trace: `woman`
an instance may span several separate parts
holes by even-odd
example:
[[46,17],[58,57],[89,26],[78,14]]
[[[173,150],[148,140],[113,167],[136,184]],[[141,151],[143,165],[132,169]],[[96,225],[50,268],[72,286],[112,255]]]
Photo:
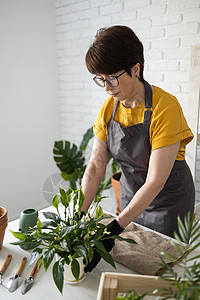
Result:
[[[120,164],[122,173],[120,181],[120,199],[122,211],[112,223],[107,226],[113,234],[120,234],[131,221],[135,222],[172,237],[177,229],[177,215],[183,219],[189,210],[193,215],[195,198],[194,183],[189,168],[185,161],[185,146],[193,139],[193,134],[188,126],[179,103],[176,98],[158,87],[149,85],[143,78],[144,61],[142,44],[132,30],[125,26],[112,26],[112,27],[100,29],[97,33],[95,40],[88,50],[86,57],[86,65],[90,73],[94,74],[94,82],[108,93],[109,97],[101,107],[94,126],[95,139],[91,159],[83,178],[83,191],[86,198],[81,209],[87,211],[97,191],[105,172],[109,154]],[[100,259],[94,257],[93,262],[86,267],[86,271],[91,271],[96,265]],[[114,241],[104,240],[104,246],[109,252],[114,245]]]

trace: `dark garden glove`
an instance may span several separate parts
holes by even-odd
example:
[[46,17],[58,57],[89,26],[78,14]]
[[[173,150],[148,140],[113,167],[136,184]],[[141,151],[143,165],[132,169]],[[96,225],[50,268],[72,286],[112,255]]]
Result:
[[[115,235],[118,235],[122,233],[124,229],[120,226],[118,222],[114,219],[112,222],[107,225],[108,231],[111,233],[108,235],[105,236],[107,237]],[[93,258],[91,262],[89,263],[88,264],[84,269],[85,272],[91,272],[97,265],[100,261],[101,260],[101,256],[95,249],[93,254]],[[115,243],[113,238],[108,239],[104,240],[102,240],[102,242],[105,248],[109,253],[113,247],[114,247]]]

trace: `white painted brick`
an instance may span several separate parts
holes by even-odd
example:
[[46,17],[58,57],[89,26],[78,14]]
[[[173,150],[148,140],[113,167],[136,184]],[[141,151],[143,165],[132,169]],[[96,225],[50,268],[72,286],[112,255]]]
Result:
[[139,39],[149,39],[147,40],[153,39],[160,38],[164,37],[165,32],[163,28],[149,28],[151,29],[143,30],[137,30],[137,33],[136,34],[138,35]]
[[161,71],[159,72],[163,71],[166,71],[166,61],[161,61],[163,60],[159,61],[157,60],[152,62],[152,61],[148,59],[149,70],[150,72],[153,71]]
[[148,81],[152,84],[155,84],[159,82],[162,82],[164,77],[163,74],[164,73],[158,72],[145,72],[145,77],[147,80]]
[[170,59],[174,60],[175,59],[189,59],[190,55],[190,49],[188,47],[185,47],[181,48],[173,49],[173,51],[170,50],[172,49],[168,49],[164,50],[164,59],[168,60]]
[[155,15],[159,16],[165,14],[167,9],[167,5],[165,4],[161,4],[159,5],[153,5],[140,8],[137,9],[138,17],[139,18],[143,18],[151,16],[157,16]]
[[166,81],[167,82],[188,82],[189,80],[189,76],[187,72],[183,72],[177,71],[179,72],[174,72],[173,74],[170,72],[165,72],[164,74],[164,78]]
[[181,45],[184,46],[189,46],[200,45],[200,35],[199,33],[195,35],[186,36],[182,36],[181,39]]
[[90,1],[78,1],[78,3],[75,3],[71,5],[71,10],[74,12],[79,11],[77,12],[88,9],[90,8]]
[[174,82],[169,83],[165,82],[162,82],[162,83],[159,87],[163,89],[163,90],[168,92],[172,94],[173,95],[175,93],[179,93],[181,92],[181,88],[180,84],[178,84]]
[[65,7],[60,7],[56,9],[56,15],[58,16],[68,14],[71,12],[70,6],[63,6]]
[[60,106],[60,110],[63,114],[63,112],[66,113],[66,112],[70,113],[75,112],[75,110],[74,106],[72,106],[65,104],[61,104]]
[[151,25],[151,20],[150,18],[147,18],[143,19],[138,19],[134,20],[134,30],[140,29],[138,30],[148,29],[150,28],[152,24]]
[[184,93],[189,93],[189,82],[184,82],[186,83],[181,83],[181,91]]
[[180,14],[173,15],[169,14],[161,16],[152,16],[152,26],[160,26],[173,24],[177,24],[181,22],[182,22],[182,15]]
[[132,20],[134,20],[135,23],[136,15],[136,11],[131,10],[131,11],[126,12],[116,13],[112,16],[113,23],[116,24],[122,24],[120,23],[125,22],[124,25],[127,25],[127,21]]
[[180,65],[179,61],[175,60],[170,61],[170,60],[166,62],[166,70],[169,71],[178,71],[180,69]]
[[67,40],[71,40],[80,38],[81,35],[80,30],[73,30],[69,31],[65,33],[64,34],[63,38]]
[[118,4],[114,4],[100,7],[100,15],[108,15],[117,13],[122,11],[123,5],[122,3],[116,3]]
[[180,71],[183,72],[184,71],[185,73],[185,71],[189,72],[190,68],[190,60],[181,60],[180,65]]
[[90,24],[90,21],[88,20],[79,20],[81,21],[71,22],[71,26],[72,30],[80,30],[80,28],[85,29],[83,28],[88,28]]
[[81,21],[83,19],[88,19],[95,18],[99,15],[98,8],[92,8],[87,10],[81,11],[79,13]]
[[60,0],[61,2],[62,7],[63,6],[73,4],[74,2],[74,0]]
[[151,1],[150,0],[146,0],[134,1],[130,0],[132,1],[124,1],[124,10],[126,11],[135,10],[136,8],[143,7],[147,6],[151,4]]
[[59,68],[61,65],[61,67],[71,64],[71,59],[67,57],[64,57],[60,58],[57,60]]
[[172,1],[168,1],[168,10],[171,14],[171,12],[174,12],[179,11],[177,12],[183,11],[188,9],[199,8],[200,6],[200,0],[174,0]]
[[166,36],[173,36],[188,35],[198,33],[199,29],[199,24],[195,23],[190,23],[192,24],[184,23],[186,24],[175,25],[166,27]]
[[167,38],[152,40],[151,44],[153,49],[165,49],[176,48],[180,47],[180,38],[176,37],[174,38]]
[[113,3],[112,2],[112,0],[100,0],[102,1],[96,0],[92,0],[91,3],[91,7],[99,7]]
[[92,19],[91,20],[91,26],[94,27],[92,26],[96,27],[96,30],[103,27],[107,25],[111,25],[111,16],[99,16],[99,17]]
[[183,21],[186,22],[199,22],[200,20],[200,6],[199,9],[194,10],[187,12],[186,11],[183,15]]
[[69,24],[58,24],[56,27],[56,31],[57,33],[69,31],[71,29],[71,25]]
[[59,77],[59,81],[61,85],[60,88],[61,86],[63,90],[64,88],[63,83],[65,86],[66,89],[66,82],[70,82],[74,80],[72,75],[65,74],[63,75],[60,74]]
[[148,61],[156,60],[157,61],[161,60],[163,58],[163,54],[162,51],[154,50],[147,50],[149,51],[145,51],[145,59]]
[[64,56],[64,49],[59,50],[58,48],[57,51],[57,57],[60,58]]
[[66,14],[68,15],[63,15],[61,18],[62,21],[60,22],[65,23],[70,23],[78,20],[79,19],[79,15],[77,11],[76,13]]
[[64,40],[60,41],[57,41],[56,45],[57,49],[60,49],[58,50],[63,49],[70,48],[71,46],[71,41],[69,40],[65,41],[67,40],[64,41]]

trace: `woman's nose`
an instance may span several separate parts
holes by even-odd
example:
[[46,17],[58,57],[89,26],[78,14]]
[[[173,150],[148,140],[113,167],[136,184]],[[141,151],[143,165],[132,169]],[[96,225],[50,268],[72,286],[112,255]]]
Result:
[[105,81],[105,85],[104,90],[107,92],[112,89],[112,86],[111,85],[106,82],[108,81]]

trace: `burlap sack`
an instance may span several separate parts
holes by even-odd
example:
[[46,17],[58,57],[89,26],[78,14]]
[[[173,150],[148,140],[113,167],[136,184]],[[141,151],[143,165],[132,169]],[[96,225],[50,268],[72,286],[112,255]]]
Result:
[[[122,241],[115,240],[115,245],[110,253],[115,261],[141,274],[146,275],[157,275],[162,268],[156,263],[161,263],[160,257],[164,258],[166,263],[172,263],[172,262],[159,253],[162,252],[166,252],[178,258],[174,261],[181,260],[181,255],[172,245],[168,239],[162,237],[154,232],[145,230],[137,226],[133,223],[130,223],[123,232],[120,236],[125,238],[129,238],[135,240],[138,244],[130,244],[126,242]],[[113,217],[102,220],[104,224],[108,224],[110,222],[114,219]],[[187,247],[185,247],[183,252],[185,253],[187,251]],[[104,215],[107,217],[110,215]]]

